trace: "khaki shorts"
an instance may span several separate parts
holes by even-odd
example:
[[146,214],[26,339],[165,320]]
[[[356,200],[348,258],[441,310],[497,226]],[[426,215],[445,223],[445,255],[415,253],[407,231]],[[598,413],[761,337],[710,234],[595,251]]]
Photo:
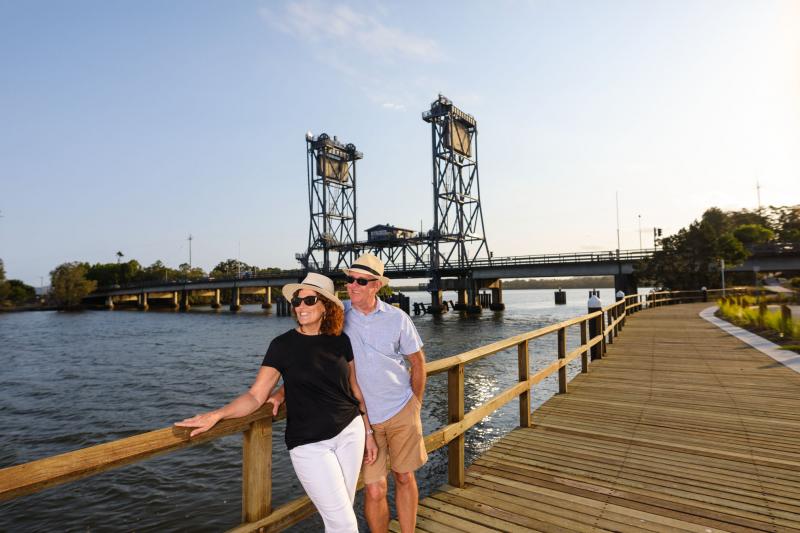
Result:
[[428,457],[425,446],[420,415],[421,403],[414,394],[401,411],[388,420],[378,424],[372,424],[374,435],[378,448],[378,453],[376,461],[370,465],[363,464],[362,471],[364,483],[375,483],[386,477],[389,460],[392,470],[399,473],[413,472],[426,463]]

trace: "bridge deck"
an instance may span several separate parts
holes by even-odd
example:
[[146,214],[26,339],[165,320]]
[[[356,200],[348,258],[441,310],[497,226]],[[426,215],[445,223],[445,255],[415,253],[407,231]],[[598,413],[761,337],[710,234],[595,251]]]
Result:
[[800,376],[699,318],[698,313],[707,303],[655,308],[632,317],[621,336],[609,347],[608,358],[590,365],[590,372],[571,381],[569,394],[556,396],[535,412],[533,428],[516,429],[497,443],[468,469],[464,489],[446,486],[420,503],[417,529],[430,532],[449,531],[800,531]]

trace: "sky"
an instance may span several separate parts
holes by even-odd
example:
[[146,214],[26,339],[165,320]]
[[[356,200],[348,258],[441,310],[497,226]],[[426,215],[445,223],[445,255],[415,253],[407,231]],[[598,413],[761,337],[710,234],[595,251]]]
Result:
[[440,92],[477,119],[481,200],[488,247],[497,256],[616,249],[618,218],[621,249],[651,247],[653,226],[671,234],[700,217],[709,206],[735,210],[766,205],[800,204],[800,0],[728,0],[419,2],[281,1],[0,1],[0,254],[8,276],[38,287],[55,267],[66,261],[115,262],[117,250],[146,266],[158,260],[175,267],[188,261],[191,234],[192,264],[208,270],[229,257],[263,267],[297,267],[294,255],[307,247],[309,226],[305,132],[333,134],[365,153],[358,165],[358,232],[376,224],[429,229],[433,223],[430,127],[420,116]]

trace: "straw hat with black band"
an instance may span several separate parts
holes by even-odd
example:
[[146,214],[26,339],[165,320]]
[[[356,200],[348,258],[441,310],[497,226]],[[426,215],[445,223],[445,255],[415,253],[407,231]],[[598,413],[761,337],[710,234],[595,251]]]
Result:
[[341,269],[345,274],[350,275],[354,272],[362,274],[368,274],[374,276],[381,281],[382,286],[385,286],[389,284],[389,279],[383,275],[384,271],[384,263],[377,257],[370,253],[365,253],[358,258],[349,268]]
[[336,296],[333,281],[329,278],[318,273],[310,272],[301,283],[294,283],[285,285],[282,289],[282,294],[287,300],[291,300],[297,291],[303,289],[311,290],[334,303],[344,310],[344,306],[340,299]]

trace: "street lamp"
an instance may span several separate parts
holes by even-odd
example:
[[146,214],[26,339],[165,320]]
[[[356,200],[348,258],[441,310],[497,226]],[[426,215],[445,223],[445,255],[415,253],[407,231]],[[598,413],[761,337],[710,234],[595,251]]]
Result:
[[641,214],[638,215],[639,233],[639,239],[640,251],[642,248],[642,238],[641,219]]

